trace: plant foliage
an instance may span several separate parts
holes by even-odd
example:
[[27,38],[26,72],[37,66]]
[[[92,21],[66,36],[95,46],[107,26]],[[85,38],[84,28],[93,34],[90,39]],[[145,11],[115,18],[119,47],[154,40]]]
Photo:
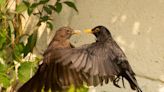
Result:
[[[10,2],[12,1],[10,0],[0,0],[0,92],[6,92],[6,90],[10,91],[14,91],[19,85],[25,82],[35,73],[38,63],[40,59],[37,55],[35,58],[31,59],[30,58],[33,54],[33,50],[35,47],[37,40],[37,35],[38,31],[37,31],[42,22],[45,22],[50,29],[53,29],[52,19],[49,17],[51,17],[53,13],[60,13],[62,10],[63,4],[65,4],[71,8],[78,12],[78,11],[74,3],[74,2],[69,1],[65,0],[66,1],[58,0],[53,4],[48,0],[34,0],[34,2],[32,3],[28,1],[30,0],[22,0],[22,2],[17,3],[17,0],[13,1],[16,2],[16,6],[14,11],[10,9],[9,1]],[[24,18],[23,12],[27,12],[29,16],[37,16],[38,18],[38,23],[32,25],[36,25],[30,33],[31,34],[26,34],[24,29],[22,27],[22,23],[21,19]],[[27,39],[22,39],[25,38]],[[73,91],[68,91],[71,92]]]

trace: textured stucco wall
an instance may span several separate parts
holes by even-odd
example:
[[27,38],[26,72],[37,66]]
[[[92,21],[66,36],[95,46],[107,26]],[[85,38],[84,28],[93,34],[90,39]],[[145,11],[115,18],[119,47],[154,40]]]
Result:
[[[60,15],[56,14],[54,19],[55,23],[55,29],[59,28],[59,27],[64,25],[68,25],[76,29],[81,29],[92,28],[98,25],[103,25],[109,28],[114,38],[121,47],[125,52],[128,58],[130,63],[137,75],[137,79],[140,85],[144,92],[164,92],[164,0],[76,0],[76,4],[79,11],[79,13],[77,13],[66,6],[65,5],[64,9]],[[119,89],[110,84],[102,87],[98,87],[94,90],[97,92],[132,92],[129,87],[129,85],[126,86],[126,88]],[[70,40],[78,46],[84,43],[88,43],[94,41],[94,36],[90,35],[85,36],[84,34],[72,37]],[[42,46],[44,45],[39,45]]]

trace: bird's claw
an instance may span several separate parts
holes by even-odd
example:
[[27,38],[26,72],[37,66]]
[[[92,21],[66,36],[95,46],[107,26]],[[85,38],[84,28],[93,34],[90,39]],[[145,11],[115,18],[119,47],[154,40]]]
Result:
[[119,87],[117,88],[121,88],[118,84],[118,83],[120,79],[118,76],[117,78],[115,78],[113,82],[114,86]]

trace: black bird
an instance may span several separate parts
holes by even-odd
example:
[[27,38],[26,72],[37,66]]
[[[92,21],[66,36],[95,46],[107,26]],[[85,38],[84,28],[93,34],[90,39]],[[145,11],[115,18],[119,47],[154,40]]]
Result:
[[[95,69],[93,68],[91,68],[90,72],[89,70],[90,74],[91,74],[95,75],[99,77],[100,80],[103,80],[100,78],[105,77],[107,77],[112,81],[115,86],[120,88],[121,87],[117,84],[121,77],[122,77],[123,86],[125,87],[123,78],[124,78],[129,82],[130,86],[133,90],[137,90],[137,92],[142,92],[142,91],[138,85],[137,81],[135,77],[135,74],[132,69],[125,54],[114,40],[110,32],[106,27],[102,26],[98,26],[90,30],[85,30],[85,32],[89,33],[93,33],[96,37],[97,38],[96,42],[91,45],[94,47],[95,47],[95,54],[93,49],[90,53],[94,53],[93,55],[97,56],[94,62],[98,62],[97,67],[95,63],[92,64]],[[104,79],[107,80],[109,79]],[[92,48],[91,46],[90,48]]]
[[[111,34],[107,28],[103,26],[97,26],[91,30],[87,30],[87,32],[93,33],[96,37],[96,42],[77,48],[63,49],[54,49],[51,54],[55,57],[53,57],[49,60],[55,60],[57,64],[58,63],[62,64],[63,66],[68,65],[69,67],[70,68],[77,71],[78,72],[85,73],[89,75],[89,79],[88,85],[91,85],[96,86],[99,84],[103,84],[103,82],[104,80],[107,84],[110,79],[116,87],[121,87],[117,84],[121,77],[122,78],[123,84],[124,87],[124,82],[123,80],[124,78],[129,82],[130,86],[133,90],[137,90],[137,92],[142,92],[142,91],[138,85],[137,81],[135,77],[135,74],[132,69],[128,62],[126,55],[124,53],[118,45],[114,40],[111,35]],[[60,55],[56,56],[53,55],[59,54],[57,53],[60,53]]]

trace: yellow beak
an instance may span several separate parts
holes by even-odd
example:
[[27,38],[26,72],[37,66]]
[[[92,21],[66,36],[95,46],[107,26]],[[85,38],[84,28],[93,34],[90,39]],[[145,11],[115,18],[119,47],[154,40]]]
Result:
[[79,30],[74,30],[72,34],[80,34],[82,32]]
[[82,32],[89,33],[93,33],[91,29],[87,29]]

